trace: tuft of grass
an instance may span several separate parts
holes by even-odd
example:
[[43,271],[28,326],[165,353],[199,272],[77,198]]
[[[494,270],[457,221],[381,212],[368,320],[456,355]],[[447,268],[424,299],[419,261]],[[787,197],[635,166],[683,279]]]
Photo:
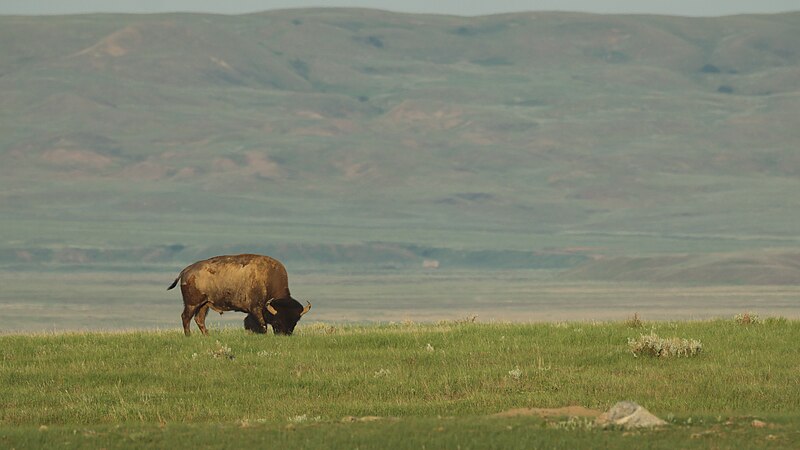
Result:
[[523,373],[518,367],[514,369],[513,369],[508,372],[509,377],[510,377],[515,380],[519,380],[522,377]]
[[761,319],[758,314],[749,311],[742,313],[734,315],[734,320],[737,324],[742,325],[760,324],[764,322]]
[[703,347],[700,341],[693,339],[687,339],[674,337],[670,338],[661,338],[653,332],[648,335],[643,334],[637,339],[628,338],[628,345],[634,356],[645,355],[656,357],[690,357],[699,355],[702,351]]
[[633,314],[633,316],[628,317],[625,322],[625,325],[630,328],[640,328],[644,327],[644,323],[637,312]]

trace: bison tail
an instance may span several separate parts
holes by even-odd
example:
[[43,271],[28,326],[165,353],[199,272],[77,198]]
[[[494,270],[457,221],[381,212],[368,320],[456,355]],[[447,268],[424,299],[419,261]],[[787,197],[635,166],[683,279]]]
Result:
[[179,275],[174,281],[167,289],[168,290],[170,290],[174,288],[178,283],[181,277]]

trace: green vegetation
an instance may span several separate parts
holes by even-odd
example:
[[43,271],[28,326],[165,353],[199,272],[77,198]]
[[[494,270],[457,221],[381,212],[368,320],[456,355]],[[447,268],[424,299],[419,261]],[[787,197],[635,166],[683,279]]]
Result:
[[[6,447],[30,447],[55,444],[75,446],[151,446],[192,445],[236,447],[279,442],[291,447],[358,445],[363,448],[412,447],[530,448],[533,443],[548,447],[595,446],[673,448],[706,447],[712,438],[715,445],[790,448],[800,440],[800,386],[796,383],[799,360],[793,346],[800,338],[800,322],[770,319],[744,328],[731,320],[695,322],[645,323],[645,327],[664,335],[691,336],[702,341],[704,352],[692,358],[635,358],[626,343],[641,332],[622,323],[482,324],[466,320],[429,325],[410,323],[373,326],[302,324],[294,337],[256,336],[240,330],[213,331],[211,336],[186,338],[178,331],[21,335],[0,337],[0,443]],[[629,432],[591,428],[591,419],[497,414],[515,408],[551,408],[581,406],[600,411],[625,398],[636,401],[671,424],[663,430]],[[754,418],[766,423],[764,427],[751,425]]]

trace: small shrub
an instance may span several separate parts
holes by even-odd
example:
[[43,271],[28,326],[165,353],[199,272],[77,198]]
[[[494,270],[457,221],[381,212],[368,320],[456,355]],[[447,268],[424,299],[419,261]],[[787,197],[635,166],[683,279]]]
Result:
[[628,318],[625,322],[626,326],[630,327],[631,328],[640,328],[644,327],[644,323],[643,322],[639,316],[638,313],[634,313],[634,315]]
[[737,324],[741,325],[760,324],[762,323],[762,321],[757,314],[748,311],[744,313],[735,315],[734,320]]
[[702,345],[699,340],[689,339],[684,339],[675,337],[671,338],[662,338],[652,332],[648,335],[643,334],[637,339],[628,338],[628,344],[634,356],[637,357],[642,354],[657,357],[687,357],[696,356],[702,352]]

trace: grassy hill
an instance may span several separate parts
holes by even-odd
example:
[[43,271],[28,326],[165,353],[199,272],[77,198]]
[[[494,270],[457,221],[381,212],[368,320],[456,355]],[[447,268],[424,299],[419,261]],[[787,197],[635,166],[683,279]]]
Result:
[[564,277],[581,280],[626,281],[639,281],[644,280],[671,283],[712,284],[789,285],[797,283],[797,275],[800,268],[800,253],[771,252],[758,252],[694,255],[642,256],[638,257],[622,256],[598,259],[581,265],[564,273]]
[[795,126],[800,106],[800,13],[697,19],[655,16],[609,16],[569,13],[522,13],[471,18],[404,14],[358,9],[307,9],[232,16],[190,14],[0,17],[0,228],[0,262],[7,267],[29,264],[58,268],[85,265],[171,263],[238,249],[263,249],[306,266],[334,260],[342,264],[419,265],[433,253],[450,266],[521,267],[572,267],[599,255],[608,257],[743,252],[766,248],[797,249],[800,214],[800,127]]

